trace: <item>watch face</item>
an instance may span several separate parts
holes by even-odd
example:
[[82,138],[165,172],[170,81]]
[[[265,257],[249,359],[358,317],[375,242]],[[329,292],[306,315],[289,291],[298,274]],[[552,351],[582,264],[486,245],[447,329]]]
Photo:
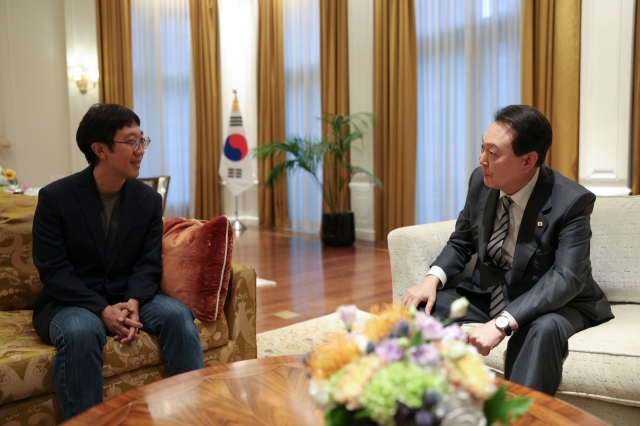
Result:
[[508,326],[509,324],[509,319],[503,316],[500,316],[496,318],[496,325],[501,328],[504,328]]

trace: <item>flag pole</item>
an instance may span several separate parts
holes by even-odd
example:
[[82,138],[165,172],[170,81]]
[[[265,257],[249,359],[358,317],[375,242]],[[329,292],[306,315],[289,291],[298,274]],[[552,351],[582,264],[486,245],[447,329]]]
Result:
[[246,230],[246,226],[239,220],[238,215],[238,199],[237,195],[233,198],[235,198],[235,219],[232,223],[232,227],[233,229],[236,233],[240,233],[245,230]]
[[247,158],[248,148],[241,116],[238,104],[237,90],[234,86],[233,91],[234,96],[232,109],[229,121],[229,127],[228,136],[225,142],[222,156],[220,160],[219,175],[227,181],[227,187],[235,198],[235,218],[231,224],[233,229],[237,236],[246,229],[245,225],[239,220],[238,213],[238,194],[247,189],[252,183],[250,179],[252,175],[250,159]]

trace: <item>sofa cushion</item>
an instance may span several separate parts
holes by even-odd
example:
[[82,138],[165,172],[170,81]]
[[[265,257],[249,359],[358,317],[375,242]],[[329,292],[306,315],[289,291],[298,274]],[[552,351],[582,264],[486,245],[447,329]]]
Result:
[[[563,364],[563,377],[558,392],[560,394],[584,396],[625,405],[640,407],[640,336],[637,319],[640,318],[640,304],[613,304],[612,309],[615,318],[603,324],[588,329],[576,334],[569,339],[569,353]],[[504,372],[504,359],[508,337],[484,359],[486,364],[500,374]],[[475,324],[464,325],[462,329],[468,329]]]
[[[167,372],[165,364],[160,364],[141,368],[128,372],[118,374],[114,376],[104,379],[103,390],[103,396],[105,400],[118,396],[125,392],[160,380],[169,376]],[[230,341],[223,345],[203,352],[205,367],[229,363],[237,360],[235,351],[234,342]]]
[[31,256],[32,248],[32,236],[31,232],[33,217],[37,203],[37,197],[10,194],[0,190],[0,310],[31,309],[37,296],[43,287]]
[[[52,380],[52,372],[53,362],[56,351],[54,347],[44,344],[36,334],[32,324],[32,310],[0,311],[0,404],[6,403],[54,391]],[[158,338],[141,332],[140,339],[123,345],[108,337],[103,350],[103,377],[106,378],[132,371],[144,367],[163,364]],[[229,330],[226,317],[222,315],[216,322],[207,322],[195,321],[204,351],[228,345],[229,341]]]
[[571,337],[569,341],[570,352],[564,363],[563,379],[559,391],[565,394],[572,394],[591,397],[621,404],[640,407],[640,334],[638,326],[638,318],[640,318],[640,305],[632,304],[612,305],[614,319],[598,326],[587,329]]
[[2,404],[53,391],[51,372],[55,353],[55,348],[42,342],[35,332],[32,325],[32,311],[27,310],[0,312],[0,404]]
[[610,302],[632,303],[640,303],[640,261],[640,243],[640,196],[622,196],[620,197],[597,197],[591,219],[591,227],[592,233],[590,257],[594,279],[606,295]]
[[[124,344],[115,341],[109,336],[103,350],[103,377],[106,378],[143,367],[164,364],[158,338],[141,331],[140,339]],[[226,318],[223,314],[216,322],[203,322],[196,319],[195,321],[203,348],[205,350],[226,344],[229,339],[229,332]]]
[[0,419],[4,419],[4,426],[41,425],[59,425],[63,423],[64,419],[57,399],[55,393],[50,393],[6,404],[0,405]]
[[231,256],[233,244],[233,231],[228,217],[222,216],[208,221],[178,218],[172,219],[164,219],[164,231],[162,252],[163,272],[161,286],[163,292],[181,301],[194,312],[197,318],[204,321],[214,321],[222,315],[229,282],[231,267]]

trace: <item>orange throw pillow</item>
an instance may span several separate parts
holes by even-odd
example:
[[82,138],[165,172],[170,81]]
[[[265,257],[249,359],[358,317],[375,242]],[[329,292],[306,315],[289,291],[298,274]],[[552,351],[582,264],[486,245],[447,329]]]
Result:
[[162,275],[161,288],[164,293],[181,301],[194,312],[197,318],[203,321],[215,321],[222,315],[229,282],[231,267],[231,256],[233,244],[233,232],[229,219],[223,215],[208,221],[178,218],[164,219],[164,227],[162,249]]

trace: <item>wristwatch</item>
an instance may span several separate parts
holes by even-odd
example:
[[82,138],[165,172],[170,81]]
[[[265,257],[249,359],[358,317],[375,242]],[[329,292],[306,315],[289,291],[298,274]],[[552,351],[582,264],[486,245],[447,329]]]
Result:
[[510,326],[510,319],[503,315],[500,315],[496,317],[495,322],[495,326],[500,329],[504,330],[507,336],[509,336],[512,334],[512,330]]

